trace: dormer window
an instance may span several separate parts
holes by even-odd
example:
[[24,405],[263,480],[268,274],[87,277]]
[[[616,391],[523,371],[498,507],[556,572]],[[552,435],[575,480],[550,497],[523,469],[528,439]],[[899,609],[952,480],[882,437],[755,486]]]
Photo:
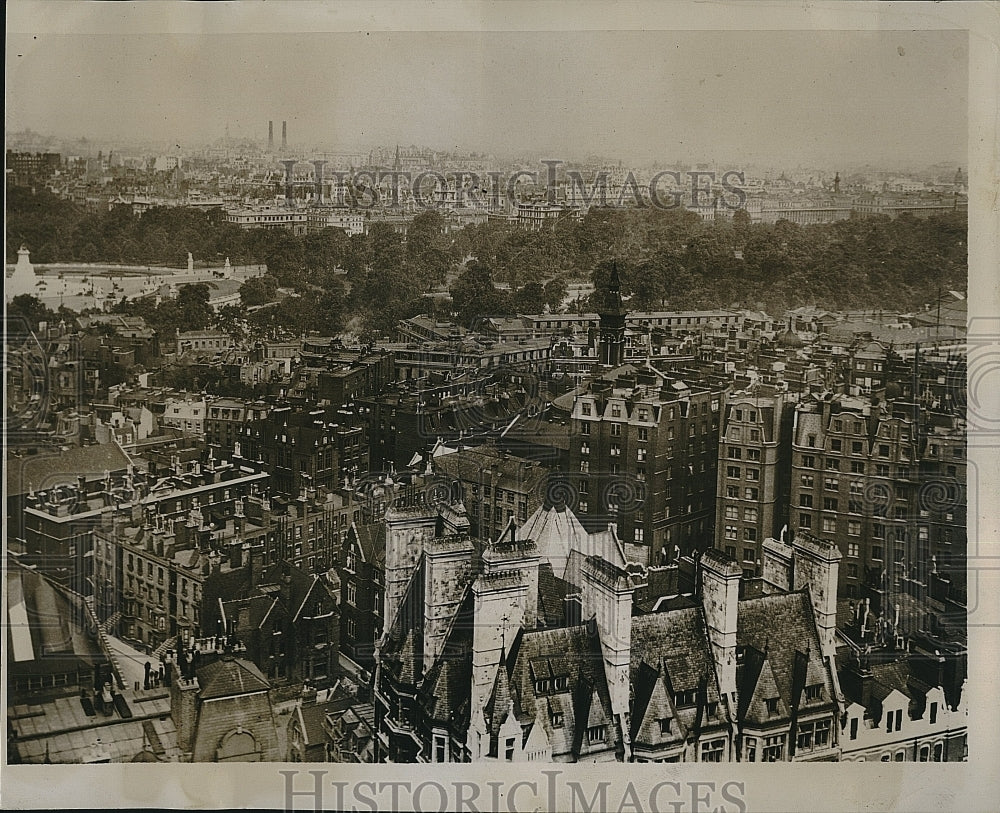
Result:
[[564,716],[562,712],[553,712],[551,716],[551,724],[553,728],[562,728],[564,724]]
[[776,715],[778,711],[779,698],[768,698],[766,701],[767,711],[769,715]]
[[706,711],[708,719],[713,719],[717,716],[718,712],[718,702],[709,702],[706,707]]
[[567,690],[568,684],[568,678],[565,676],[561,676],[553,678],[553,687],[555,691],[559,692]]
[[805,690],[806,700],[813,701],[822,699],[823,695],[823,688],[822,684],[808,685]]
[[606,726],[602,725],[592,726],[587,728],[587,740],[589,744],[603,743],[606,739]]
[[671,728],[671,718],[662,718],[658,721],[659,723],[659,730],[661,736],[666,736],[670,734]]
[[549,689],[549,683],[548,679],[535,680],[535,693],[540,695],[548,693]]
[[696,690],[686,690],[688,691],[678,692],[674,694],[674,700],[675,706],[680,707],[692,706],[695,705],[696,699]]

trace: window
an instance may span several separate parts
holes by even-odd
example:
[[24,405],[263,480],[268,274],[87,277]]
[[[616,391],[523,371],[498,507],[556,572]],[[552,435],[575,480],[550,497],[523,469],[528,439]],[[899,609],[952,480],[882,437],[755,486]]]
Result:
[[701,750],[700,761],[705,762],[722,762],[724,751],[725,739],[716,739],[702,743]]
[[806,699],[812,701],[822,699],[823,693],[823,688],[822,684],[814,684],[806,687],[805,691]]
[[860,461],[851,461],[851,472],[857,474],[864,474],[865,470],[865,464]]
[[516,738],[506,738],[505,749],[505,759],[509,762],[513,761],[515,746],[515,742]]
[[589,744],[603,743],[606,738],[606,726],[600,725],[596,726],[587,727],[587,740]]
[[355,605],[357,601],[357,585],[352,581],[348,581],[346,588],[347,599],[348,603]]
[[762,761],[767,762],[774,762],[783,760],[784,756],[785,735],[773,735],[765,738],[762,756]]
[[750,481],[754,481],[754,482],[759,480],[759,469],[753,468],[746,468],[746,478]]
[[728,458],[733,459],[739,460],[742,456],[742,450],[740,447],[736,447],[730,446],[728,449]]
[[929,709],[929,722],[932,724],[936,724],[937,719],[938,707],[938,702],[931,702]]
[[830,739],[831,721],[828,719],[815,722],[815,729],[814,742],[816,748],[825,747],[829,745]]
[[922,745],[919,750],[919,755],[918,760],[921,762],[928,762],[930,759],[930,745]]
[[725,538],[728,540],[736,540],[738,537],[738,530],[737,526],[727,525],[725,528]]
[[837,458],[826,458],[826,470],[839,470],[840,466],[840,460]]
[[621,417],[621,405],[617,403],[611,404],[611,417]]
[[761,453],[759,449],[755,449],[751,448],[746,450],[747,452],[747,460],[756,461],[760,461],[761,457]]
[[828,517],[824,517],[822,520],[822,531],[825,533],[836,533],[836,519]]
[[776,715],[778,712],[779,698],[768,698],[766,701],[767,710],[769,715]]
[[741,476],[741,472],[740,467],[736,466],[727,466],[726,473],[728,478],[738,478]]
[[[859,544],[856,542],[850,542],[848,545],[848,556],[857,558],[859,555]],[[851,524],[855,524],[860,525],[860,523],[848,523]]]
[[943,762],[943,751],[944,745],[940,742],[934,745],[933,754],[933,762]]
[[671,728],[671,718],[661,718],[659,721],[659,730],[661,736],[665,736],[669,735]]
[[648,441],[649,437],[649,432],[648,428],[642,427],[638,429],[637,437],[639,441]]
[[674,693],[674,700],[675,706],[680,707],[693,706],[696,702],[696,690],[692,690]]
[[562,728],[564,724],[564,716],[562,712],[553,712],[551,718],[551,723],[553,728]]
[[812,527],[812,517],[808,514],[800,513],[799,518],[799,527],[808,529]]
[[748,507],[744,509],[744,520],[748,522],[756,522],[758,519],[758,508],[752,508]]
[[610,443],[610,456],[621,456],[621,448],[619,444],[615,443]]
[[813,746],[814,728],[814,723],[799,723],[796,745],[798,750],[812,750]]
[[620,437],[622,434],[622,425],[619,423],[610,423],[610,435],[614,437]]
[[583,402],[581,406],[582,415],[589,416],[592,414],[592,407],[590,403]]
[[725,511],[725,519],[736,520],[738,519],[738,506],[726,506]]
[[583,423],[580,427],[580,434],[588,436],[591,434],[591,428],[589,423]]
[[744,529],[744,540],[754,542],[757,538],[757,530],[754,528],[748,528],[750,527]]
[[831,498],[827,497],[829,498],[824,498],[823,505],[824,510],[833,511],[838,511],[838,500],[835,498]]
[[541,695],[548,693],[549,689],[549,681],[546,679],[540,679],[535,681],[535,693]]
[[833,451],[840,452],[842,449],[842,443],[840,439],[831,439],[831,450]]
[[757,500],[759,492],[757,488],[753,487],[747,487],[745,490],[745,498],[749,500]]
[[813,507],[813,499],[812,495],[808,494],[800,494],[799,506],[804,507]]
[[815,459],[813,455],[802,455],[802,465],[807,468],[815,468]]
[[863,443],[859,441],[854,441],[851,445],[851,450],[852,454],[863,454]]
[[757,754],[757,737],[744,737],[744,751],[745,761],[750,762],[755,762]]
[[814,487],[814,479],[813,475],[809,474],[804,474],[800,476],[803,487],[810,488]]
[[733,498],[738,499],[740,494],[739,487],[732,485],[728,485],[726,488],[726,494],[728,498]]

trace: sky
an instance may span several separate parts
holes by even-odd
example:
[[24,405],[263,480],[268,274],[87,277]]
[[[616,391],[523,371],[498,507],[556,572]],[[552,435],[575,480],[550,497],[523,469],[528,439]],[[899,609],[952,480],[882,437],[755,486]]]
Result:
[[854,164],[925,166],[943,161],[967,165],[968,35],[961,31],[669,31],[391,32],[234,34],[128,34],[109,26],[96,34],[7,34],[7,133],[26,129],[62,137],[171,140],[184,147],[230,135],[266,140],[268,120],[287,120],[292,147],[353,150],[395,143],[509,155],[529,153],[570,160],[593,154],[643,162],[702,161],[767,162],[784,166]]

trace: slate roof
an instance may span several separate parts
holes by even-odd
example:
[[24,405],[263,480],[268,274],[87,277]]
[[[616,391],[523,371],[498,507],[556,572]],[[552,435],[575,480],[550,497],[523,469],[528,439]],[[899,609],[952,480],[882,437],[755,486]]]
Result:
[[103,479],[105,472],[120,473],[126,470],[130,461],[129,457],[115,442],[74,448],[55,454],[43,454],[8,458],[6,480],[8,497],[26,494],[33,489],[37,490],[64,483],[75,483],[79,475],[90,481]]
[[268,680],[254,664],[244,659],[226,656],[197,670],[197,675],[201,688],[198,696],[204,700],[267,691],[271,688]]
[[363,557],[365,561],[380,569],[385,569],[385,521],[367,524],[353,523],[351,528]]
[[[797,702],[800,708],[806,701],[801,689],[811,681],[821,682],[824,687],[824,702],[832,702],[834,688],[830,672],[824,661],[809,596],[805,590],[790,593],[767,595],[740,601],[737,628],[737,646],[743,650],[743,665],[738,667],[737,682],[740,696],[739,713],[741,721],[763,723],[791,713]],[[770,698],[778,698],[778,714],[768,714],[765,701]],[[809,657],[800,668],[801,674],[796,678],[796,658],[801,658]]]
[[[720,699],[715,672],[715,668],[702,609],[696,606],[636,617],[632,623],[632,657],[630,676],[632,683],[637,686],[633,712],[633,726],[643,724],[647,709],[640,706],[642,698],[638,691],[640,687],[649,692],[647,702],[655,699],[656,685],[644,686],[643,681],[650,682],[649,668],[655,671],[671,701],[669,709],[678,721],[678,726],[687,731],[695,728],[704,721],[704,703],[719,703]],[[695,692],[695,705],[673,708],[673,694]],[[720,703],[718,710],[721,719],[725,719],[728,712]]]
[[[542,725],[555,758],[562,756],[578,756],[586,747],[583,740],[588,719],[599,719],[608,723],[607,740],[599,745],[600,750],[621,747],[620,734],[613,721],[601,646],[596,631],[586,624],[576,626],[519,633],[514,640],[504,668],[508,669],[510,693],[519,722],[528,727],[527,735],[533,725]],[[565,691],[552,691],[541,697],[535,695],[535,675],[543,668],[550,674],[560,673],[568,679]],[[556,709],[563,714],[563,726],[554,727],[551,715]]]
[[382,660],[384,668],[395,680],[414,685],[418,682],[422,665],[423,637],[424,585],[424,570],[422,557],[413,572],[395,615],[386,633],[386,640],[382,652]]

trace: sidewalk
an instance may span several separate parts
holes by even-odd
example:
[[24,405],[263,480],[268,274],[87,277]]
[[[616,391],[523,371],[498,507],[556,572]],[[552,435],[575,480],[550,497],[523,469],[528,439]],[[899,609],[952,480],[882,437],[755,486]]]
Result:
[[106,635],[109,646],[114,653],[117,664],[121,672],[122,679],[131,691],[136,681],[138,681],[141,692],[145,675],[144,663],[149,662],[151,666],[151,671],[158,671],[160,663],[158,658],[152,655],[141,652],[111,635]]

